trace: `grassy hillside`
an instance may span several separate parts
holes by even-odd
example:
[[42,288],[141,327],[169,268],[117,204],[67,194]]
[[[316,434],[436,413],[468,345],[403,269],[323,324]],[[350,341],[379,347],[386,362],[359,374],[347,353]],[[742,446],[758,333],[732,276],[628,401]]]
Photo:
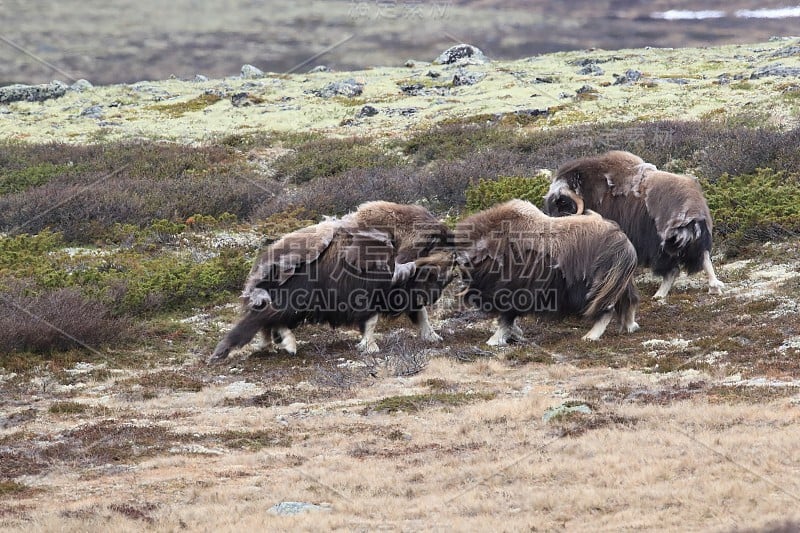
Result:
[[[457,68],[437,65],[196,82],[170,81],[90,88],[41,102],[14,102],[0,105],[0,395],[0,527],[6,530],[239,530],[243,527],[285,529],[586,529],[710,529],[797,528],[795,446],[800,400],[800,236],[800,70],[796,41],[786,40],[743,46],[564,53]],[[643,271],[636,278],[644,299],[636,334],[617,334],[613,326],[597,344],[579,340],[590,325],[579,320],[521,322],[529,341],[506,348],[488,348],[492,319],[459,304],[455,283],[431,314],[444,343],[426,345],[404,320],[380,320],[378,356],[358,355],[355,331],[315,326],[298,327],[299,353],[295,358],[254,342],[217,367],[203,362],[236,318],[238,294],[257,249],[287,232],[374,199],[421,203],[448,221],[514,196],[538,201],[548,184],[539,170],[610,149],[627,149],[662,168],[699,177],[715,219],[715,262],[727,292],[710,297],[701,276],[679,278],[667,304],[649,301],[659,282]],[[299,516],[277,516],[269,509],[288,500],[317,505]],[[327,84],[354,79],[360,95],[321,96]],[[601,66],[604,74],[578,74],[587,65]],[[466,76],[479,80],[471,86],[452,83]]]

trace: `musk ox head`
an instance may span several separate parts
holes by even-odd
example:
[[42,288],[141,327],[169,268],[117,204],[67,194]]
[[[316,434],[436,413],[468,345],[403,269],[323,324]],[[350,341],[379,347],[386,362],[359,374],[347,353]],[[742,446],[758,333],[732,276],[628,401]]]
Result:
[[588,206],[596,206],[601,205],[605,196],[611,194],[616,195],[633,193],[638,196],[638,187],[645,170],[655,170],[654,166],[646,163],[639,157],[628,152],[612,151],[599,156],[582,158],[565,164],[559,167],[552,180],[551,186],[544,198],[544,212],[551,216],[563,216],[584,213]]

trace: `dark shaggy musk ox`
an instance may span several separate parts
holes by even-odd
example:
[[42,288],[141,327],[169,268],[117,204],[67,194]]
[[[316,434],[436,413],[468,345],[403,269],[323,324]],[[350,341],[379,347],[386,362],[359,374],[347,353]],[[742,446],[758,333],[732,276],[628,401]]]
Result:
[[462,275],[468,286],[464,293],[468,301],[486,311],[498,314],[499,327],[487,344],[501,346],[512,340],[523,340],[522,331],[514,322],[518,316],[533,313],[555,316],[583,315],[596,321],[583,340],[598,340],[615,314],[619,318],[620,328],[632,333],[640,327],[634,320],[639,300],[638,292],[632,280],[637,263],[636,253],[632,245],[616,223],[604,219],[598,215],[555,218],[547,216],[531,203],[520,200],[513,200],[471,216],[456,225],[455,235]]
[[710,294],[721,294],[724,285],[716,276],[710,257],[712,242],[712,221],[709,209],[697,180],[691,177],[660,171],[637,156],[623,151],[612,151],[599,156],[582,158],[565,164],[558,168],[545,199],[545,212],[552,216],[579,214],[590,209],[618,223],[636,248],[640,265],[651,267],[656,275],[664,278],[653,299],[664,300],[682,268],[690,274],[704,270],[707,276]]
[[231,349],[245,346],[259,331],[291,353],[296,353],[296,340],[291,330],[304,322],[327,323],[333,326],[358,325],[363,336],[358,346],[362,351],[375,352],[379,350],[373,336],[379,314],[397,315],[406,314],[419,328],[420,337],[430,341],[442,340],[431,328],[425,306],[435,303],[453,275],[455,259],[450,231],[427,210],[419,206],[376,201],[362,204],[357,211],[337,220],[330,220],[290,233],[268,247],[256,261],[247,279],[242,296],[244,317],[219,343],[208,362],[221,361],[227,357]]

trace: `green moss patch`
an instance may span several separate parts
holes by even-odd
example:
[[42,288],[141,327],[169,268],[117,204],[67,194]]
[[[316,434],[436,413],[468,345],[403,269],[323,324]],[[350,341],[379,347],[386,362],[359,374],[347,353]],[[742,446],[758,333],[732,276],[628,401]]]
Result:
[[541,208],[542,199],[549,187],[550,183],[548,179],[542,176],[533,177],[502,177],[495,180],[482,179],[476,184],[467,188],[466,193],[466,208],[468,212],[476,212],[513,199],[520,199],[528,201]]
[[221,96],[211,93],[205,93],[186,101],[154,106],[151,106],[151,109],[158,111],[167,115],[172,118],[177,118],[181,117],[187,113],[200,111],[222,100]]
[[400,396],[386,397],[370,405],[368,409],[377,412],[393,413],[401,411],[406,412],[416,412],[428,408],[443,406],[453,407],[481,401],[487,401],[495,398],[496,394],[488,392],[480,393],[462,393],[440,392]]

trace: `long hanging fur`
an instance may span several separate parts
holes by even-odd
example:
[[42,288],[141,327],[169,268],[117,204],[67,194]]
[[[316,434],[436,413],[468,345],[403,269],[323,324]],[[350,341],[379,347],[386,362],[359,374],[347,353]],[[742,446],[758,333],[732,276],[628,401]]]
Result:
[[713,226],[710,212],[698,181],[691,177],[660,171],[633,154],[621,151],[612,151],[599,156],[582,158],[562,165],[557,171],[545,199],[545,212],[552,216],[579,214],[590,209],[618,223],[636,248],[640,265],[650,267],[656,275],[663,276],[665,280],[655,297],[665,297],[672,283],[682,269],[691,275],[704,269],[709,279],[709,293],[720,293],[723,285],[716,277],[710,259]]
[[601,335],[612,315],[616,314],[622,324],[630,331],[636,330],[635,315],[638,304],[638,293],[632,280],[637,261],[635,250],[618,225],[597,215],[554,218],[545,215],[530,202],[513,200],[468,217],[456,226],[455,235],[462,275],[469,286],[465,294],[469,302],[500,316],[500,328],[490,344],[502,344],[521,334],[513,323],[516,317],[530,313],[539,313],[557,316],[580,315],[596,320],[600,325],[585,337],[594,341]]
[[357,211],[337,220],[330,220],[290,233],[269,246],[256,261],[248,277],[242,294],[243,318],[219,343],[210,359],[213,363],[225,359],[232,349],[246,345],[260,330],[291,352],[297,350],[291,330],[304,322],[327,323],[333,326],[358,325],[364,335],[361,347],[369,351],[377,351],[377,346],[371,338],[378,314],[398,315],[405,314],[420,327],[421,336],[429,340],[440,340],[428,323],[425,306],[435,303],[452,276],[454,257],[451,232],[423,207],[375,201],[362,204]]

